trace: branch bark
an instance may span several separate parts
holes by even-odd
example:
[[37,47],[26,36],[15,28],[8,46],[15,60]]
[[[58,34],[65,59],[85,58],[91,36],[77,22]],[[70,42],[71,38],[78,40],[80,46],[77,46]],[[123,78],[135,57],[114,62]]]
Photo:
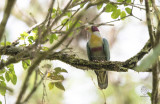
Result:
[[6,25],[7,22],[11,12],[13,6],[16,0],[7,0],[7,4],[4,12],[3,18],[0,24],[0,42],[1,40],[3,35]]
[[[156,8],[155,4],[155,2],[156,1],[152,0],[151,6],[152,8],[152,5],[155,10],[157,16],[158,21],[157,32],[155,36],[153,33],[151,21],[150,11],[149,0],[145,0],[146,14],[148,28],[149,34],[151,41],[151,42],[153,49],[153,54],[155,54],[154,48],[159,44],[160,37],[159,36],[159,32],[160,24],[159,15],[157,15],[158,12],[159,14],[159,10]],[[159,89],[160,85],[159,86],[160,82],[160,61],[157,57],[157,61],[158,62],[154,63],[152,70],[152,95],[151,100],[152,104],[159,104],[160,100],[160,87]]]
[[[63,62],[73,66],[80,69],[85,70],[99,70],[100,68],[100,71],[103,70],[111,71],[126,72],[129,70],[127,69],[132,69],[136,71],[134,68],[136,66],[137,62],[139,62],[143,57],[145,55],[151,50],[151,45],[150,40],[148,40],[142,49],[134,56],[130,58],[124,62],[116,61],[98,62],[93,62],[82,59],[75,57],[75,55],[71,55],[66,53],[59,52],[55,52],[47,53],[49,55],[45,57],[44,60],[48,59],[49,60],[59,60]],[[28,50],[28,47],[23,48],[19,47],[13,47],[7,46],[6,48],[2,47],[0,47],[0,55],[8,55],[12,56],[11,61],[10,61],[7,63],[0,63],[0,69],[4,68],[3,67],[8,65],[12,63],[16,63],[22,60],[31,59],[35,59],[34,52],[35,51],[28,53],[22,51]],[[21,51],[24,55],[17,57],[17,56]],[[146,70],[146,72],[150,72],[152,70]],[[42,54],[44,54],[44,52],[39,53]],[[5,54],[4,52],[5,50]]]

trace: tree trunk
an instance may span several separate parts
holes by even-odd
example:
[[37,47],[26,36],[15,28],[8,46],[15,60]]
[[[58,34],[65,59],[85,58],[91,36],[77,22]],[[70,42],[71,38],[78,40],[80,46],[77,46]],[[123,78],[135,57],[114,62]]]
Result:
[[152,74],[153,76],[153,80],[152,78],[153,82],[152,86],[153,84],[152,89],[152,104],[160,104],[160,60],[158,60],[154,68],[153,69]]

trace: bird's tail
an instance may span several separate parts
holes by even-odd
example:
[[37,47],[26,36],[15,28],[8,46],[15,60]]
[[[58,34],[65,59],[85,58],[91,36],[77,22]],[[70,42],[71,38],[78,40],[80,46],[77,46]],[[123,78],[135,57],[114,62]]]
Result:
[[106,71],[95,71],[96,75],[97,75],[98,85],[101,89],[103,89],[107,88],[108,84],[108,72]]

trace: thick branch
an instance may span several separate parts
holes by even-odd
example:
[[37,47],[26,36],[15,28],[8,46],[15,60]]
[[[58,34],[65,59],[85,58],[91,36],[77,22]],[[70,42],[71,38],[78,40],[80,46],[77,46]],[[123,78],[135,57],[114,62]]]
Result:
[[149,32],[149,34],[151,41],[152,47],[154,47],[154,37],[152,29],[151,21],[150,14],[149,1],[150,0],[145,0],[146,14],[147,21],[146,19],[147,23]]
[[146,53],[147,54],[152,48],[151,47],[151,43],[149,39],[143,48],[142,48],[140,52],[139,52],[134,56],[127,60],[125,62],[124,66],[128,68],[132,68],[131,69],[135,67],[138,61],[142,59]]
[[[141,60],[145,54],[146,55],[151,49],[151,44],[149,40],[141,50],[140,52],[139,52],[134,56],[124,62],[115,61],[99,62],[93,62],[81,59],[75,57],[75,55],[71,55],[59,52],[52,52],[44,59],[55,60],[59,60],[63,62],[73,66],[80,69],[85,70],[104,70],[113,71],[126,72],[128,68],[129,69],[133,69],[136,66],[137,62]],[[8,55],[15,56],[19,53],[24,51],[28,49],[27,48],[15,47],[11,47],[7,46],[6,49],[4,47],[0,47],[0,51],[0,55],[2,55],[1,53],[4,53],[4,55]],[[16,63],[21,60],[17,60],[19,59],[23,60],[27,59],[32,59],[36,56],[32,56],[34,55],[34,52],[28,53],[25,52],[23,56],[18,58],[18,59],[15,57],[11,58],[12,60],[10,61]],[[2,64],[1,62],[0,67],[1,70],[7,64]],[[5,49],[5,54],[3,51],[3,50]],[[42,51],[41,54],[44,54]]]
[[2,37],[5,29],[6,24],[10,15],[11,11],[15,1],[17,0],[7,0],[7,4],[4,12],[3,18],[0,24],[0,41]]
[[[153,81],[152,84],[152,96],[151,98],[152,104],[159,104],[160,99],[159,97],[160,93],[160,89],[158,88],[160,85],[159,86],[160,80],[159,81],[160,71],[160,63],[157,57],[157,62],[153,64],[152,73],[152,78],[153,76],[152,81]],[[159,35],[159,28],[160,24],[159,19],[159,15],[157,15],[158,21],[157,32],[158,34],[156,34],[156,37],[153,33],[151,22],[151,18],[149,8],[150,10],[149,1],[150,0],[146,0],[145,2],[146,12],[147,21],[148,29],[152,45],[153,48],[157,47],[156,46],[159,42],[159,37],[160,39]],[[155,8],[156,13],[160,13],[159,12],[156,8],[155,5],[155,1],[153,0],[151,7],[153,6],[154,10]],[[155,50],[153,49],[153,54],[155,54]]]

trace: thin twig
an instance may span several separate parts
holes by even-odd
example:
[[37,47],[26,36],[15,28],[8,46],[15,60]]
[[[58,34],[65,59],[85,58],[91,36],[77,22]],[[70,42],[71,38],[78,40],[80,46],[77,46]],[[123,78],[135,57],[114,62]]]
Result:
[[37,89],[43,81],[47,73],[47,71],[46,71],[39,82],[35,85],[34,86],[30,93],[29,93],[24,101],[22,101],[22,104],[28,101],[33,94]]
[[6,95],[4,95],[5,104],[7,104],[6,99]]
[[[25,92],[27,88],[27,86],[30,76],[36,67],[41,61],[43,59],[52,51],[58,47],[60,44],[61,46],[61,42],[62,44],[64,40],[65,41],[69,34],[70,34],[74,27],[82,16],[82,15],[83,14],[79,15],[77,19],[72,26],[68,31],[64,37],[56,44],[54,45],[47,51],[42,54],[39,54],[37,58],[34,59],[32,63],[33,63],[29,68],[27,74],[27,75],[24,82],[21,90],[17,100],[16,103],[17,104],[19,104],[21,101],[22,97]],[[56,20],[52,23],[50,28],[48,28],[50,29],[45,31],[49,31],[52,26],[52,24],[53,26],[55,22],[56,23],[58,19],[54,19]],[[64,8],[64,11],[60,17],[64,14],[66,10]],[[67,9],[69,5],[68,4],[70,4],[70,1],[67,5],[66,8]]]
[[132,16],[140,21],[144,21],[143,20],[139,18],[132,14],[131,16]]
[[103,13],[106,9],[104,6],[103,10],[92,19],[91,22],[92,23]]

